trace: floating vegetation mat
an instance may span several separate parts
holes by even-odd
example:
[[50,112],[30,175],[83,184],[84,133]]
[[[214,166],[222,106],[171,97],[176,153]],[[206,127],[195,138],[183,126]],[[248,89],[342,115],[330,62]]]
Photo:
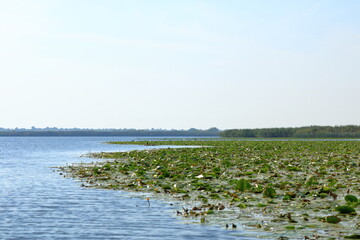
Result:
[[263,236],[279,239],[360,239],[359,197],[360,193],[360,141],[236,141],[228,140],[188,141],[164,141],[114,142],[113,144],[159,145],[202,146],[194,148],[171,148],[125,152],[91,154],[91,157],[109,160],[86,164],[77,164],[60,168],[70,176],[82,179],[84,186],[106,189],[119,189],[127,191],[139,191],[150,192],[156,197],[175,200],[184,204],[175,213],[191,222],[205,224],[215,224],[230,229],[239,229],[258,232],[264,231],[271,235]]

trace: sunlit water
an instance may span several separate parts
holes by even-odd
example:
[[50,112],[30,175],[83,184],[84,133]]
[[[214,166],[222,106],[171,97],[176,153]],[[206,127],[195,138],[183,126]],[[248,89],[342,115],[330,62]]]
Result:
[[123,191],[99,190],[80,187],[80,182],[62,176],[51,167],[62,166],[72,163],[94,161],[86,158],[80,158],[81,155],[91,152],[110,151],[123,151],[146,148],[138,146],[108,145],[101,142],[113,140],[131,140],[135,138],[68,137],[1,137],[0,142],[0,239],[149,239],[253,239],[240,230],[232,231],[221,227],[196,224],[184,224],[181,218],[175,216],[176,208],[167,203],[152,201],[149,208],[145,199]]

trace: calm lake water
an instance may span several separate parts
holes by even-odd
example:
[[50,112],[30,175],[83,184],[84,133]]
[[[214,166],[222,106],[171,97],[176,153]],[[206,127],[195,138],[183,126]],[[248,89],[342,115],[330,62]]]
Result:
[[102,142],[113,140],[132,140],[137,138],[107,137],[0,137],[0,239],[85,239],[157,239],[253,239],[241,230],[231,231],[219,226],[212,226],[196,224],[185,224],[181,218],[176,216],[176,207],[160,201],[151,201],[150,209],[144,199],[133,194],[120,191],[90,189],[80,187],[80,182],[62,176],[51,167],[62,166],[73,163],[95,161],[80,156],[89,152],[112,151],[126,151],[147,148],[138,146],[106,145]]

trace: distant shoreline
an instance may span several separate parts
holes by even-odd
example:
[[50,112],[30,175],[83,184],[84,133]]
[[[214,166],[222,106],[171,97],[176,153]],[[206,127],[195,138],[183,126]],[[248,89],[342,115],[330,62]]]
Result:
[[221,137],[236,138],[332,138],[360,138],[360,126],[356,125],[348,125],[344,126],[313,126],[289,128],[269,128],[247,129],[231,129],[225,130],[219,133]]
[[173,129],[169,130],[163,129],[93,129],[71,128],[69,129],[59,128],[36,128],[34,127],[30,129],[19,128],[11,129],[0,128],[0,137],[20,136],[25,137],[57,136],[98,137],[222,137],[226,138],[267,139],[322,139],[356,139],[360,138],[360,126],[356,125],[348,125],[344,126],[316,126],[281,128],[268,128],[246,129],[232,129],[220,130],[214,127],[205,130],[193,128],[186,130],[179,130]]
[[206,130],[192,130],[194,131],[186,130],[149,130],[117,130],[113,131],[99,130],[85,130],[73,131],[69,130],[49,131],[45,131],[25,130],[17,131],[13,130],[11,131],[0,131],[0,137],[48,137],[52,136],[54,137],[63,136],[86,137],[135,137],[197,137],[217,137],[219,136],[218,132],[213,132]]

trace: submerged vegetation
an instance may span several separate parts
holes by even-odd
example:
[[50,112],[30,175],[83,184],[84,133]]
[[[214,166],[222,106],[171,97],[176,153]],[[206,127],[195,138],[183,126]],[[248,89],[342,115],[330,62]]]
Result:
[[334,239],[359,236],[360,230],[359,206],[360,186],[360,141],[243,141],[222,140],[193,141],[169,141],[115,142],[117,144],[201,146],[190,148],[168,148],[139,151],[91,154],[92,157],[110,160],[87,164],[78,164],[61,168],[71,176],[82,179],[84,186],[108,189],[120,189],[130,191],[143,191],[152,193],[158,197],[177,200],[184,203],[184,207],[175,213],[195,222],[217,224],[233,230],[239,225],[243,229],[268,232],[280,239],[294,238],[319,239]]

